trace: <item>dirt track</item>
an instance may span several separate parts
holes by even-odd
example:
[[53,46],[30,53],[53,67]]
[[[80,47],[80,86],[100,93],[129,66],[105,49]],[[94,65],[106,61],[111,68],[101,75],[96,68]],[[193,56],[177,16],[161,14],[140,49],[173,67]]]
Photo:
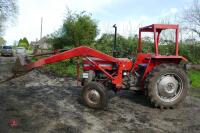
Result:
[[[176,109],[162,110],[151,107],[145,96],[129,91],[123,91],[115,95],[114,93],[111,97],[108,108],[105,110],[95,110],[85,107],[82,103],[80,97],[81,87],[76,87],[76,82],[71,78],[60,78],[44,74],[36,70],[35,70],[23,76],[4,83],[0,85],[0,133],[80,133],[103,133],[114,132],[118,133],[125,132],[143,132],[152,133],[159,132],[163,133],[170,132],[184,132],[186,133],[193,132],[200,133],[200,100],[196,98],[188,96],[184,103],[177,108]],[[10,64],[6,64],[0,66],[0,78],[9,77],[8,69],[10,69]],[[17,127],[10,127],[7,122],[11,119],[16,119],[19,124]]]

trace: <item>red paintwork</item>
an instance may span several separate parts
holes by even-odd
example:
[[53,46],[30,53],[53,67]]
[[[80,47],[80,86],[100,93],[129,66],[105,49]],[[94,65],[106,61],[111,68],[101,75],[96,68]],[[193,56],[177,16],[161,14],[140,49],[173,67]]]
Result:
[[[146,68],[142,76],[141,83],[141,87],[143,87],[146,76],[150,73],[155,66],[163,63],[167,63],[167,64],[171,63],[178,64],[181,60],[186,61],[188,60],[183,57],[178,55],[178,32],[179,30],[178,25],[153,24],[139,29],[139,35],[138,54],[135,63],[133,63],[132,60],[127,59],[129,58],[115,58],[111,56],[105,54],[93,49],[83,46],[75,48],[72,49],[61,53],[54,51],[55,55],[45,58],[44,58],[32,63],[25,66],[28,70],[39,67],[43,65],[57,62],[65,60],[71,58],[76,57],[80,57],[80,56],[84,58],[83,63],[83,69],[84,71],[91,70],[99,70],[107,76],[118,89],[119,90],[122,86],[122,75],[123,71],[131,71],[132,67],[133,68],[137,71],[138,69],[138,65],[142,64],[146,64]],[[158,46],[160,38],[160,34],[162,30],[166,30],[167,29],[172,29],[176,30],[176,41],[175,45],[176,45],[175,55],[165,56],[163,56],[159,55]],[[155,53],[142,53],[142,32],[153,32],[154,36]],[[77,65],[78,70],[77,72],[79,76],[79,67],[81,67]],[[115,74],[111,74],[107,71],[111,71]],[[50,54],[52,53],[48,53],[46,54]],[[113,67],[115,66],[116,68]]]
[[[113,68],[113,63],[112,62],[103,60],[99,58],[89,57],[87,57],[94,61],[99,65],[106,70],[112,70]],[[92,64],[91,61],[90,61],[86,58],[84,58],[83,61],[83,70],[86,71],[91,70],[95,70],[95,69]]]

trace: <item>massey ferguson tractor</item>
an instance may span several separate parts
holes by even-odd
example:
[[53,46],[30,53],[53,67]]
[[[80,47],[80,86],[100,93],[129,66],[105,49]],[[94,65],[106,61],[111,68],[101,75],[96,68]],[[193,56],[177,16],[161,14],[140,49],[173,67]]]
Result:
[[[106,107],[108,103],[108,91],[111,90],[117,92],[123,89],[136,90],[141,90],[145,92],[149,98],[151,102],[155,107],[166,108],[172,108],[184,100],[190,87],[188,77],[180,62],[186,62],[187,59],[179,55],[178,39],[178,35],[179,29],[178,25],[153,24],[148,26],[140,28],[139,32],[138,53],[136,57],[128,58],[116,58],[93,49],[85,46],[75,48],[65,51],[54,51],[52,56],[40,59],[38,61],[29,63],[27,64],[24,58],[19,57],[14,69],[15,75],[22,73],[27,72],[44,65],[62,61],[70,58],[77,57],[80,59],[83,59],[82,70],[83,68],[82,79],[81,78],[83,87],[82,92],[82,97],[84,104],[91,108],[98,109],[102,109]],[[160,34],[163,30],[168,30],[166,29],[171,29],[175,30],[175,46],[174,55],[160,55],[158,47],[159,44]],[[142,32],[152,32],[154,35],[154,53],[142,53]]]

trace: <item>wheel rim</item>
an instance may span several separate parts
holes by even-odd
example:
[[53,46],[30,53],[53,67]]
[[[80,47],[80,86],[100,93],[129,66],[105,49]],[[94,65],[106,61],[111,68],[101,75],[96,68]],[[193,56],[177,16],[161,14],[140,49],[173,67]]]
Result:
[[162,101],[167,102],[172,102],[178,98],[181,94],[183,89],[183,82],[182,80],[177,74],[173,73],[170,73],[166,74],[162,76],[161,77],[157,82],[157,94]]
[[86,97],[89,103],[93,104],[94,105],[98,104],[100,101],[100,95],[98,91],[94,89],[90,89],[87,94]]

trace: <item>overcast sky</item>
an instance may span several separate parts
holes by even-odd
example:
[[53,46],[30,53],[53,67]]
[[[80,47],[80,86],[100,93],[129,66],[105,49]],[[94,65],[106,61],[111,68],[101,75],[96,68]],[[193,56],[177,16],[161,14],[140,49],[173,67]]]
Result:
[[19,9],[19,13],[18,18],[16,24],[8,27],[5,33],[4,38],[9,42],[7,43],[12,43],[15,39],[17,42],[20,38],[27,37],[29,41],[37,40],[35,38],[40,38],[40,20],[43,16],[43,35],[50,34],[56,30],[61,27],[65,14],[67,7],[73,11],[86,11],[92,14],[92,18],[98,21],[98,25],[101,33],[107,32],[112,34],[113,30],[112,25],[116,23],[117,24],[119,33],[125,36],[128,36],[137,33],[138,26],[142,26],[147,25],[154,23],[159,23],[161,18],[164,18],[181,12],[183,8],[190,4],[192,0],[18,0]]

